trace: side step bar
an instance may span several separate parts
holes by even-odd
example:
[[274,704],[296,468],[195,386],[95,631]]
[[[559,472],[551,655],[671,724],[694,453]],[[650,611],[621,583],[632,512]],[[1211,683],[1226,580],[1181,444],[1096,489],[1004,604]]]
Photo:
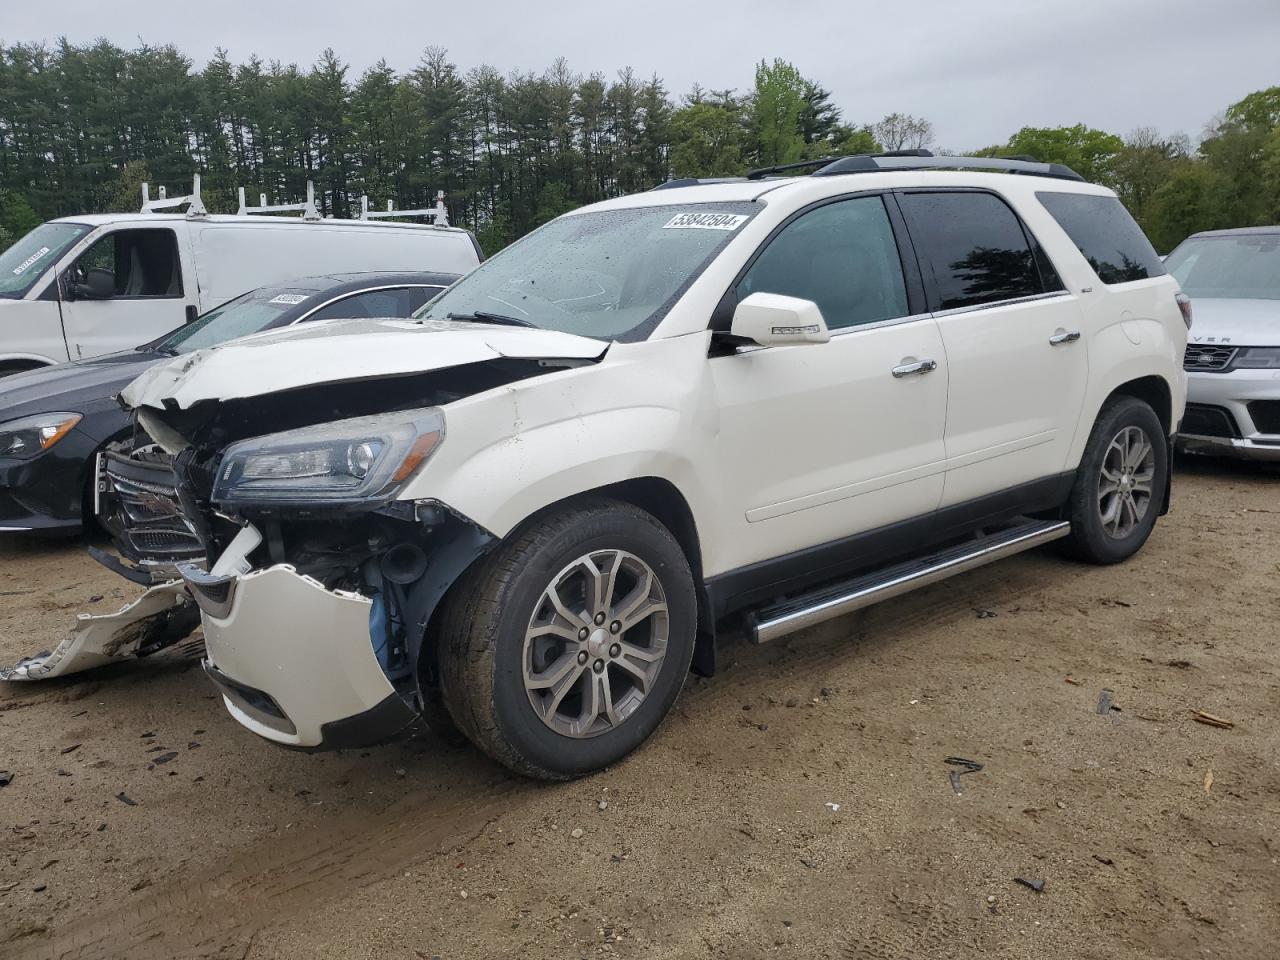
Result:
[[1066,536],[1071,530],[1067,521],[1029,521],[935,553],[841,582],[752,611],[746,618],[747,637],[754,643],[763,643],[925,586]]

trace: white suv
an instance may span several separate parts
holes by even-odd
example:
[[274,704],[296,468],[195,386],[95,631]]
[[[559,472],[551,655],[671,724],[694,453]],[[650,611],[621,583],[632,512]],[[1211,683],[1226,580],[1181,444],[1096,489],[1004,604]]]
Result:
[[502,252],[424,308],[417,321],[346,321],[254,336],[152,368],[122,394],[149,435],[176,457],[178,500],[213,565],[182,570],[203,614],[209,672],[242,725],[283,745],[341,747],[374,741],[413,727],[440,701],[456,725],[493,758],[533,777],[570,778],[614,762],[646,740],[670,709],[689,670],[712,672],[717,625],[737,614],[758,642],[1059,537],[1080,559],[1117,563],[1140,549],[1169,500],[1169,445],[1184,409],[1183,354],[1190,320],[1177,285],[1114,195],[1058,166],[1023,161],[888,155],[837,159],[804,176],[771,169],[729,182],[685,182],[584,208],[559,218]]

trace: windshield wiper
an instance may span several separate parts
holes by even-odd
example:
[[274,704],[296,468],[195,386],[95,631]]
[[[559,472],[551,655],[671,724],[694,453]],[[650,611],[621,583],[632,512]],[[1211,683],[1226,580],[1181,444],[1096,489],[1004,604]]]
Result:
[[457,321],[487,323],[501,325],[536,328],[537,325],[527,320],[484,311],[476,311],[471,313],[450,313],[446,315],[446,320]]

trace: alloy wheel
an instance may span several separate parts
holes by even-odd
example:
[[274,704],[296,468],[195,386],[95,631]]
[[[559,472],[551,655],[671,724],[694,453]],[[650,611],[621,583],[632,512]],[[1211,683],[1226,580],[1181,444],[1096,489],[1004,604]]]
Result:
[[643,559],[623,550],[600,550],[581,556],[561,570],[543,592],[530,619],[523,644],[522,665],[524,685],[533,709],[547,726],[565,736],[585,739],[618,728],[650,695],[665,659],[670,628],[666,596],[654,570]]
[[1113,539],[1122,540],[1130,536],[1141,523],[1151,506],[1156,468],[1156,456],[1154,447],[1144,430],[1136,426],[1126,426],[1119,431],[1108,446],[1103,456],[1098,483],[1098,508],[1104,532]]

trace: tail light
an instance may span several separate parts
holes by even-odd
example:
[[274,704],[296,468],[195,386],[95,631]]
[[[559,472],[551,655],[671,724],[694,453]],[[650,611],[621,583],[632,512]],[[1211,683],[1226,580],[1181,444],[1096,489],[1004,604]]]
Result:
[[1190,297],[1183,293],[1176,294],[1176,301],[1180,310],[1186,326],[1188,330],[1191,329],[1193,320],[1191,300]]

